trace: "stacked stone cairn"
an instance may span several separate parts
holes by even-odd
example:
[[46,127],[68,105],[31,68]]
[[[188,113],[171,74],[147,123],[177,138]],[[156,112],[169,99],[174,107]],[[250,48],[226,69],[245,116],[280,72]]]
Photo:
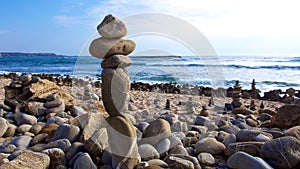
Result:
[[237,82],[236,80],[236,82],[233,89],[233,94],[232,96],[233,100],[231,104],[232,104],[233,108],[238,108],[243,106],[243,104],[241,100],[242,94],[241,95],[242,89],[240,85],[238,80]]
[[97,58],[103,58],[101,65],[103,69],[101,76],[102,80],[102,98],[105,109],[110,116],[106,119],[109,127],[107,128],[110,150],[112,154],[112,168],[132,168],[138,164],[138,153],[136,141],[136,131],[131,123],[124,115],[128,110],[127,101],[129,96],[130,86],[130,81],[127,67],[133,63],[127,55],[131,53],[135,48],[135,43],[130,40],[120,39],[127,34],[127,29],[125,24],[117,18],[111,15],[107,15],[101,23],[97,27],[98,33],[103,36],[92,41],[89,48],[91,55]]

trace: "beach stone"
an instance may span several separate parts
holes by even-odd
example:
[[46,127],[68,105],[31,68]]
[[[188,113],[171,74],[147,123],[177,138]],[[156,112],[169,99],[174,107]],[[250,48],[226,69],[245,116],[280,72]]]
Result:
[[263,132],[271,134],[273,137],[273,139],[277,138],[282,137],[284,136],[283,132],[279,130],[280,131],[276,130],[272,130],[274,129],[276,128],[274,128],[270,130],[263,130]]
[[194,165],[191,161],[187,160],[177,157],[173,156],[169,156],[166,162],[167,162],[168,166],[173,169],[194,169]]
[[202,116],[197,116],[194,123],[195,125],[208,126],[206,125],[210,124],[210,122],[209,118]]
[[50,94],[45,98],[47,102],[53,101],[54,100],[58,98],[58,95],[54,93],[52,94]]
[[173,147],[172,147],[169,152],[169,154],[174,154],[185,155],[189,155],[187,151],[183,145],[177,145]]
[[285,131],[284,135],[287,136],[292,136],[298,139],[299,141],[300,139],[300,125],[293,127],[288,129],[288,130]]
[[173,135],[181,139],[181,140],[185,138],[186,137],[185,133],[181,132],[172,132],[172,136]]
[[50,168],[57,168],[57,166],[62,165],[66,165],[67,163],[66,157],[64,151],[58,148],[49,148],[51,149],[47,149],[42,152],[46,154],[50,157]]
[[143,144],[138,147],[138,151],[142,159],[142,160],[147,161],[153,159],[158,159],[160,156],[159,152],[152,146],[149,144]]
[[[271,138],[263,134],[260,134],[256,136],[256,141],[263,142],[269,141],[274,137],[272,136]],[[269,136],[270,136],[270,135],[269,134]]]
[[124,113],[128,110],[127,106],[128,106],[127,102],[129,94],[130,88],[130,81],[128,71],[124,68],[120,68],[114,69],[106,68],[108,69],[103,69],[101,76],[102,80],[102,89],[106,90],[102,90],[102,95],[103,99],[102,99],[105,109],[111,117],[123,115],[121,114]]
[[201,112],[200,113],[201,117],[202,116],[208,117],[211,113],[211,111],[207,105],[203,105],[202,108]]
[[171,136],[171,130],[170,125],[166,120],[162,119],[156,119],[158,120],[151,121],[149,126],[145,129],[144,136],[147,140],[146,140],[149,144],[153,145],[157,143],[162,139],[167,138]]
[[203,139],[204,138],[217,138],[219,133],[218,131],[209,131],[205,133],[201,135],[200,134],[199,140]]
[[29,147],[30,143],[32,139],[30,136],[26,136],[24,135],[22,136],[14,137],[10,144],[14,144],[16,147],[24,149],[28,147]]
[[73,169],[85,169],[83,168],[90,169],[97,169],[97,167],[92,160],[88,153],[82,153],[82,154],[78,156],[75,162],[74,161]]
[[258,127],[258,122],[250,118],[247,118],[246,120],[246,124],[252,127]]
[[138,122],[137,128],[142,132],[144,132],[146,128],[150,125],[148,122],[140,122],[139,124]]
[[56,98],[55,100],[49,101],[46,102],[46,104],[45,102],[43,106],[46,108],[52,108],[60,106],[63,102],[60,98]]
[[273,127],[286,128],[290,128],[296,126],[300,124],[300,105],[286,104],[279,108],[278,109],[276,114],[272,117],[271,122],[271,126]]
[[36,135],[41,131],[44,126],[44,124],[37,124],[39,123],[32,125],[32,126],[29,131],[34,134]]
[[231,156],[227,161],[227,163],[228,167],[236,169],[272,169],[272,167],[262,159],[258,157],[254,157],[244,152],[237,152]]
[[32,75],[28,74],[24,74],[19,77],[20,81],[24,83],[25,82],[30,81],[32,77]]
[[195,152],[198,153],[205,152],[213,154],[213,155],[216,154],[222,153],[225,149],[226,148],[224,144],[220,142],[219,142],[214,138],[206,137],[208,138],[204,138],[199,141],[195,144]]
[[109,144],[112,154],[112,167],[114,168],[119,165],[124,167],[132,168],[137,165],[138,161],[138,149],[135,139],[136,141],[136,133],[135,129],[132,125],[129,120],[121,116],[118,116],[114,117],[108,117],[106,120],[109,125],[109,127],[107,127],[108,139]]
[[272,140],[273,136],[271,134],[263,132],[259,130],[251,129],[244,129],[240,130],[237,134],[236,133],[237,141],[241,142],[250,141],[269,140],[265,137],[268,137],[270,141],[271,138]]
[[23,113],[15,113],[14,116],[14,118],[18,125],[26,124],[30,124],[32,125],[36,123],[37,123],[37,118],[34,116]]
[[106,128],[102,128],[100,129],[95,131],[95,132],[89,139],[84,142],[84,146],[87,151],[90,152],[91,155],[96,156],[96,157],[101,155],[101,154],[104,150],[105,149],[109,146],[108,141],[108,136]]
[[158,166],[164,168],[168,168],[168,164],[165,162],[159,159],[151,159],[153,160],[149,160],[148,163],[150,166]]
[[91,55],[97,58],[103,58],[118,54],[125,55],[127,55],[134,51],[136,44],[131,40],[126,40],[118,38],[109,39],[109,38],[100,37],[92,41],[89,47],[89,51]]
[[119,68],[124,68],[130,66],[132,64],[132,60],[127,56],[123,55],[113,55],[107,58],[101,63],[101,67],[104,68],[110,68],[114,69]]
[[300,161],[300,141],[297,139],[293,137],[289,136],[284,136],[286,137],[282,137],[274,139],[265,143],[261,148],[261,155],[264,160],[269,163],[272,167],[277,168],[292,168],[298,165]]
[[234,109],[233,109],[231,113],[233,114],[237,114],[248,115],[254,114],[254,112],[245,108],[236,108]]
[[230,134],[226,136],[225,136],[224,140],[222,142],[227,148],[231,143],[235,143],[236,142],[236,138],[235,134]]
[[71,121],[71,125],[74,125],[79,127],[82,131],[80,138],[80,141],[83,142],[89,139],[95,132],[96,131],[104,127],[105,127],[106,122],[104,117],[102,114],[98,113],[87,113],[89,114],[84,114],[79,116],[75,118]]
[[260,156],[260,150],[261,148],[264,144],[264,142],[256,142],[253,141],[249,142],[242,142],[232,143],[227,146],[225,152],[224,150],[225,155],[229,157],[230,156],[239,151],[245,152],[253,156]]
[[213,165],[215,164],[215,160],[213,156],[209,153],[200,153],[197,157],[200,163],[206,165]]
[[[3,136],[4,137],[13,137],[15,134],[17,128],[18,127],[13,124],[11,124],[9,123],[6,131]],[[2,129],[5,130],[5,126],[2,126],[1,128],[1,121],[0,124],[0,137],[3,137],[1,135],[1,131]]]
[[48,136],[48,134],[46,133],[43,133],[39,134],[33,137],[33,139],[31,141],[30,145],[33,146],[40,143],[45,143]]
[[0,148],[0,152],[3,153],[13,153],[17,147],[13,144],[8,144],[7,146],[3,147]]
[[263,122],[269,120],[271,120],[272,117],[273,116],[267,113],[262,113],[261,115],[260,113],[258,119]]
[[20,133],[24,133],[30,131],[30,130],[32,127],[32,125],[27,124],[24,124],[20,125],[17,129],[17,131]]
[[41,131],[38,133],[44,133],[48,134],[48,139],[46,140],[47,142],[51,140],[50,139],[54,136],[54,134],[59,125],[52,123],[50,124],[49,124],[43,127]]
[[58,139],[60,140],[56,140],[45,145],[44,149],[55,148],[59,148],[63,150],[64,152],[68,152],[67,151],[71,146],[71,144],[69,140],[67,139]]
[[119,38],[124,37],[127,33],[127,28],[125,24],[120,20],[116,17],[110,14],[108,15],[106,15],[104,19],[97,27],[98,33],[102,36],[106,38]]
[[22,153],[17,157],[13,160],[9,162],[5,163],[0,166],[0,169],[16,169],[33,168],[46,169],[49,167],[50,161],[50,157],[43,153],[39,153],[26,151]]
[[170,142],[171,143],[170,148],[175,147],[177,145],[183,145],[180,138],[176,137],[175,135],[171,135],[169,138]]
[[197,169],[201,169],[201,167],[196,157],[194,157],[186,155],[171,154],[167,156],[166,161],[170,168],[179,169],[183,169],[181,168],[187,169],[185,168]]
[[42,102],[30,101],[28,102],[26,102],[25,105],[25,110],[28,114],[36,116],[41,116],[45,115],[46,108],[44,107]]
[[89,113],[82,108],[83,107],[77,106],[73,106],[72,108],[72,112],[74,116],[78,116]]
[[51,108],[47,108],[45,113],[48,114],[54,113],[55,114],[60,112],[64,112],[65,110],[65,104],[63,103],[59,105],[59,106]]
[[171,143],[169,139],[167,138],[160,140],[155,146],[155,147],[159,154],[163,154],[167,152],[169,150]]
[[66,155],[66,157],[68,160],[73,159],[71,158],[79,152],[83,152],[85,150],[84,145],[83,143],[79,142],[74,142],[71,146]]
[[50,142],[65,138],[69,140],[70,140],[71,143],[77,140],[79,136],[80,132],[80,128],[76,126],[67,124],[61,124],[57,129],[54,134],[54,135],[50,141]]
[[184,122],[178,121],[174,123],[171,127],[171,131],[174,132],[184,132],[184,133],[188,131],[188,127],[186,122]]
[[207,132],[208,130],[209,129],[205,126],[193,125],[189,125],[189,127],[191,130],[192,131],[197,131],[200,135]]

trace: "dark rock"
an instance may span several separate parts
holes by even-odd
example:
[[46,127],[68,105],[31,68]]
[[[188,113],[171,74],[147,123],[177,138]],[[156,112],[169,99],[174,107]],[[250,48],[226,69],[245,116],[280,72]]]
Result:
[[170,124],[165,120],[161,119],[157,119],[157,120],[152,121],[148,127],[146,129],[144,133],[144,140],[148,143],[152,145],[156,144],[156,143],[162,139],[167,138],[171,136],[171,131]]
[[252,169],[272,169],[272,167],[262,159],[258,157],[254,157],[244,152],[237,152],[231,156],[227,161],[228,166],[231,168],[235,168]]
[[14,115],[14,119],[15,119],[18,125],[27,124],[32,124],[30,125],[37,123],[37,118],[34,116],[23,113],[15,113]]
[[57,129],[54,134],[54,135],[50,141],[50,142],[55,141],[59,139],[67,138],[71,143],[77,140],[79,136],[80,132],[80,131],[79,127],[73,125],[65,124],[61,124]]
[[82,153],[82,154],[78,156],[75,162],[74,161],[73,169],[85,169],[83,168],[90,169],[97,169],[97,167],[92,160],[88,153]]
[[290,128],[296,126],[300,124],[300,105],[284,105],[278,109],[276,114],[272,117],[271,122],[271,126],[273,127],[286,128]]
[[292,168],[299,164],[300,160],[300,141],[295,138],[290,136],[285,136],[287,137],[282,137],[275,139],[265,143],[262,147],[261,150],[261,155],[264,160],[269,163],[272,167],[277,168]]

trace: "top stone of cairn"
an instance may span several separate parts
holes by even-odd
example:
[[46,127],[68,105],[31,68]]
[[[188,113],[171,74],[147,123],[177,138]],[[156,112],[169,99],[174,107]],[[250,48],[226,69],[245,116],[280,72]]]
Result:
[[97,29],[99,33],[102,37],[109,38],[120,38],[124,37],[127,33],[127,28],[125,24],[120,20],[116,17],[110,14],[108,15],[106,15],[104,19],[97,27]]

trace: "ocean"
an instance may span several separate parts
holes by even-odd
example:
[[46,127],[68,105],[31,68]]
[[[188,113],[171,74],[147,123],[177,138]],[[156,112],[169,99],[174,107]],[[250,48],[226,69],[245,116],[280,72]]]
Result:
[[[136,56],[131,57],[133,64],[128,68],[130,75],[132,81],[137,81],[153,83],[161,83],[176,82],[180,84],[191,84],[214,87],[226,87],[233,86],[237,79],[244,89],[250,89],[252,80],[255,79],[257,88],[263,91],[278,89],[284,90],[291,87],[300,90],[300,57],[292,56],[221,56],[215,57],[204,56],[158,57],[141,57]],[[84,77],[89,76],[96,80],[100,77],[101,71],[101,59],[97,59],[90,56],[2,56],[0,59],[0,74],[12,72],[23,73],[48,73],[74,76],[79,77]]]

